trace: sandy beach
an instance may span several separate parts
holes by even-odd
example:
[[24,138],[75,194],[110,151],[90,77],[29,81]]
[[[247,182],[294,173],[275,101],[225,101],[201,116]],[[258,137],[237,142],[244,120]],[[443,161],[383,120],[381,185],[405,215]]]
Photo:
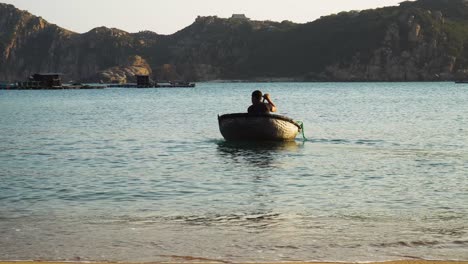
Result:
[[[223,261],[209,260],[202,261],[202,259],[194,258],[194,259],[182,262],[146,262],[142,263],[120,262],[101,262],[79,261],[40,261],[36,260],[32,261],[0,261],[0,264],[59,264],[81,264],[85,263],[100,264],[145,264],[172,263],[176,264],[181,263],[195,263],[200,264],[223,263],[248,264],[253,264],[257,262],[248,262],[240,263]],[[446,261],[424,260],[402,260],[398,261],[378,262],[361,262],[368,264],[468,264],[468,261]],[[335,264],[332,262],[275,262],[260,262],[263,264],[285,264],[283,263],[292,264]],[[353,264],[357,262],[339,262],[338,264]]]

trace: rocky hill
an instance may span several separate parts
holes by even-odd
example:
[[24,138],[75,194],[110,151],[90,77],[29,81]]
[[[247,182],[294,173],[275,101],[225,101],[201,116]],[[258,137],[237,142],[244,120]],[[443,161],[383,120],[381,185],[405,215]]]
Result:
[[223,79],[228,80],[296,80],[319,81],[428,81],[462,79],[468,78],[468,0],[419,0],[414,2],[403,2],[399,6],[360,11],[345,12],[321,18],[311,23],[299,24],[288,22],[255,21],[239,18],[200,17],[191,25],[171,35],[159,35],[153,32],[128,33],[121,30],[102,27],[93,29],[86,33],[80,34],[66,30],[10,5],[0,3],[0,80],[22,80],[34,72],[63,72],[66,80],[118,82],[133,81],[134,74],[151,74],[155,80],[169,80],[182,79],[194,81]]

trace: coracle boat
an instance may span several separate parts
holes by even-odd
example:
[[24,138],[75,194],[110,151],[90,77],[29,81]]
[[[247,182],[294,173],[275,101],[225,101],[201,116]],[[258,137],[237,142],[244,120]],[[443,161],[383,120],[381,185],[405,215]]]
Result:
[[224,138],[229,141],[234,140],[244,140],[267,141],[293,141],[301,130],[302,129],[300,124],[290,118],[284,116],[272,114],[259,114],[237,113],[232,114],[226,114],[218,117],[220,131]]

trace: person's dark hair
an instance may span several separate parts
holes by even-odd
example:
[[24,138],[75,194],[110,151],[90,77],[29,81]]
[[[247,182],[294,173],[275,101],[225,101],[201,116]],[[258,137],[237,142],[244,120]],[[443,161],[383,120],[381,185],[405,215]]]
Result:
[[261,100],[263,96],[262,92],[258,90],[254,91],[252,94],[252,98],[257,99],[255,100],[261,101]]

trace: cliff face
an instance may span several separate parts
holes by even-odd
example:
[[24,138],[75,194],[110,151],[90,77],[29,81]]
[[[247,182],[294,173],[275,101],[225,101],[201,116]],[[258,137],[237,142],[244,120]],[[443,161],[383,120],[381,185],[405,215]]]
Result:
[[165,36],[150,32],[128,33],[117,29],[95,28],[84,34],[78,34],[48,23],[43,19],[5,4],[0,4],[0,80],[22,80],[34,72],[63,72],[66,80],[105,81],[119,82],[132,81],[135,74],[151,74],[155,80],[173,80],[177,79],[196,80],[235,79],[285,79],[318,81],[417,81],[450,80],[468,77],[468,51],[465,47],[468,42],[468,5],[466,0],[420,0],[415,2],[403,2],[400,6],[361,11],[345,12],[325,17],[306,24],[295,24],[291,22],[252,21],[245,19],[223,19],[216,17],[200,17],[190,26],[172,35]]
[[424,81],[451,80],[461,78],[466,78],[467,68],[466,58],[467,52],[464,47],[464,43],[467,43],[468,36],[466,28],[468,16],[468,6],[466,1],[448,0],[421,0],[414,3],[402,3],[400,8],[387,8],[372,12],[382,12],[380,23],[382,23],[382,36],[378,45],[373,48],[369,53],[363,54],[359,51],[355,52],[353,56],[344,61],[337,62],[327,65],[324,71],[318,76],[326,80],[407,81]]
[[[33,73],[42,72],[63,72],[66,80],[83,80],[98,81],[97,73],[116,66],[128,67],[133,66],[128,59],[136,56],[136,46],[141,46],[140,39],[126,32],[116,29],[110,29],[103,27],[93,29],[87,33],[81,34],[74,33],[49,23],[43,19],[17,9],[13,5],[0,4],[0,61],[0,80],[24,80]],[[146,62],[142,64],[137,61],[138,67],[144,67],[143,72],[151,72],[150,66]],[[136,71],[125,71],[130,79]],[[127,79],[126,75],[120,77]]]
[[64,47],[76,34],[48,23],[40,17],[36,17],[26,12],[21,12],[10,5],[0,4],[0,78],[3,79],[15,79],[21,75],[23,79],[27,77],[31,70],[41,70],[50,71],[56,68],[61,62],[61,58],[57,56]]

